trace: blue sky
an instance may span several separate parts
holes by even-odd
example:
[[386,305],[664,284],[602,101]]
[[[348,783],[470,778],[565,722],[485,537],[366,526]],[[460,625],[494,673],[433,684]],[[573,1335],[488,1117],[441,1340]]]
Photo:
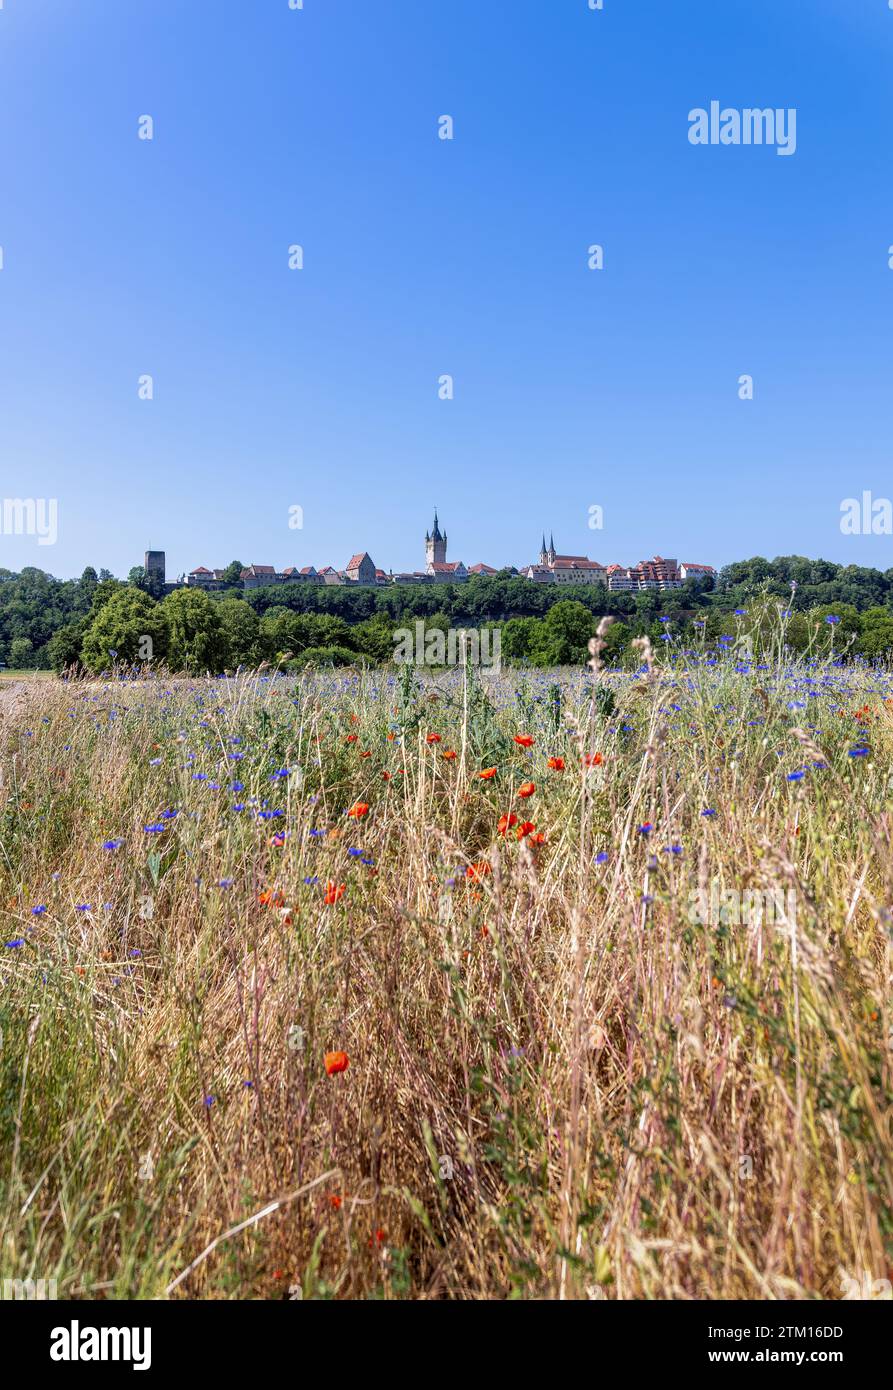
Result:
[[[598,13],[583,0],[309,0],[297,11],[281,0],[4,0],[0,14],[0,496],[58,498],[59,541],[0,535],[0,564],[76,575],[88,562],[124,575],[149,545],[167,550],[169,576],[202,563],[336,564],[365,548],[382,568],[419,568],[434,504],[450,537],[450,559],[521,564],[535,558],[543,526],[562,550],[629,565],[656,552],[703,563],[792,552],[890,568],[893,539],[840,534],[842,498],[891,495],[893,244],[893,12],[885,0],[606,0]],[[772,147],[692,147],[687,113],[714,100],[728,107],[797,108],[797,154],[783,159]],[[588,269],[588,246],[604,245],[605,270]],[[288,269],[290,244],[304,246],[304,270]],[[441,374],[454,376],[455,399],[437,398]],[[754,401],[739,400],[738,378],[753,375]],[[438,139],[438,117],[453,116],[455,139]],[[140,375],[154,377],[154,400],[138,399]],[[154,140],[138,140],[139,117],[153,116]],[[590,506],[604,508],[604,529],[589,530]],[[292,506],[303,508],[303,530],[288,529]]]

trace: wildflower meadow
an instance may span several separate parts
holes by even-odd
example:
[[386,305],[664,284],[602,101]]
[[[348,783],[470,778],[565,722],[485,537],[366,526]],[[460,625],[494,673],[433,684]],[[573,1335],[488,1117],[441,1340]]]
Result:
[[97,678],[35,682],[0,712],[0,1265],[8,1278],[56,1280],[60,1297],[208,1299],[805,1299],[846,1297],[847,1287],[887,1287],[893,1255],[891,1131],[891,981],[893,672],[862,661],[646,651],[635,669],[422,673],[410,667],[184,678],[121,669]]

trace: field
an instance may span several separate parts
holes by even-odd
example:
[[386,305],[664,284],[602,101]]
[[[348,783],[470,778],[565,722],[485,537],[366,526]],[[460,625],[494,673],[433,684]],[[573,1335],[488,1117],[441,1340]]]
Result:
[[892,674],[860,664],[745,665],[690,655],[662,668],[647,656],[642,671],[428,676],[381,671],[284,677],[268,671],[229,679],[32,682],[0,711],[0,1278],[56,1279],[60,1297],[477,1299],[799,1299],[888,1293],[893,1244],[891,1137]]

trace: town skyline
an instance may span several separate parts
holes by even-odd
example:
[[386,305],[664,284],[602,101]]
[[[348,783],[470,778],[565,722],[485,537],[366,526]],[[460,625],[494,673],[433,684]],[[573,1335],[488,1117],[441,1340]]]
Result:
[[265,561],[245,564],[241,556],[218,568],[201,564],[178,574],[176,581],[168,579],[165,550],[146,550],[143,568],[145,577],[152,580],[156,588],[168,591],[184,586],[216,591],[240,582],[245,591],[282,583],[303,583],[342,587],[383,587],[390,584],[464,583],[475,577],[490,577],[506,574],[540,584],[601,584],[608,592],[680,588],[686,579],[715,580],[716,568],[702,561],[684,561],[656,554],[650,559],[627,565],[614,561],[603,563],[585,554],[558,552],[551,527],[548,542],[543,528],[538,556],[533,560],[495,567],[481,560],[466,565],[464,559],[448,559],[448,531],[440,528],[438,511],[435,505],[433,523],[424,533],[424,565],[414,570],[396,570],[376,564],[368,550],[355,551],[342,569],[327,563],[319,567],[312,563],[277,567]]

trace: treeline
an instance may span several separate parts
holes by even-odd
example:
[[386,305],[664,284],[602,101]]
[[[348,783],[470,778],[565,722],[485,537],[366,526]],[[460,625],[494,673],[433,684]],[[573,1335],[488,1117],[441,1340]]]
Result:
[[[32,567],[17,574],[0,569],[0,659],[9,667],[102,670],[117,662],[156,660],[176,669],[224,670],[265,661],[386,661],[394,654],[395,631],[423,622],[428,629],[500,627],[503,658],[545,666],[582,659],[596,617],[614,616],[607,654],[617,656],[638,636],[677,641],[736,644],[751,631],[768,643],[780,614],[784,614],[784,644],[801,651],[835,643],[835,650],[875,657],[893,649],[893,569],[887,572],[796,557],[758,558],[726,566],[714,585],[690,580],[681,589],[667,592],[609,593],[600,586],[543,586],[505,574],[456,585],[395,586],[384,589],[353,589],[296,583],[243,592],[240,584],[211,595],[187,587],[160,598],[138,569],[123,582],[89,567],[78,580],[58,580]],[[235,579],[241,566],[236,560],[226,571]]]

